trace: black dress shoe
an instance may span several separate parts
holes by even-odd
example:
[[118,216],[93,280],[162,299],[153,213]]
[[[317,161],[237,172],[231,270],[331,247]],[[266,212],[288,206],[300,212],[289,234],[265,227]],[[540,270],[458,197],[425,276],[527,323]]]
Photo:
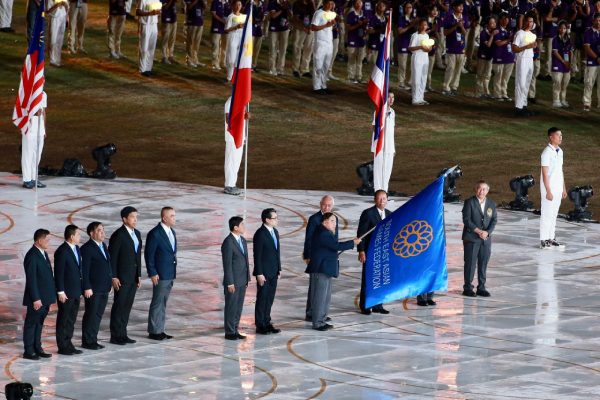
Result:
[[478,289],[476,293],[479,296],[486,297],[490,297],[491,295],[487,290],[483,289]]
[[53,356],[50,354],[46,353],[42,350],[43,351],[36,352],[37,355],[42,358],[50,358]]
[[381,309],[376,311],[377,310],[374,310],[371,312],[383,314],[385,314],[383,315],[387,314],[391,313],[389,311],[382,308]]
[[305,321],[312,322],[312,316],[306,315],[305,317]]
[[316,328],[312,328],[319,331],[327,331],[329,329],[327,324]]
[[104,349],[105,347],[105,346],[100,344],[97,342],[94,344],[100,349]]
[[281,330],[276,328],[272,325],[270,325],[266,327],[269,332],[272,333],[276,334],[281,332]]
[[332,325],[328,324],[324,325],[329,329],[333,329],[335,327]]
[[256,329],[256,333],[258,334],[267,335],[271,333],[266,327],[257,327]]
[[333,91],[330,90],[326,88],[327,89],[322,89],[325,93],[330,95],[333,94]]
[[41,358],[36,353],[30,354],[25,352],[23,355],[24,360],[25,359],[34,360],[38,360]]
[[464,290],[462,293],[462,295],[469,297],[475,297],[477,296],[475,292],[472,290]]
[[238,339],[242,340],[246,339],[246,336],[241,334],[239,332],[236,334]]
[[152,75],[150,71],[144,71],[146,72],[142,72],[141,75],[145,77],[151,77]]
[[99,350],[100,348],[99,346],[94,343],[90,344],[85,344],[84,342],[81,347],[85,349],[92,350]]
[[423,300],[421,301],[417,301],[417,305],[420,306],[428,306],[428,302]]
[[71,356],[76,354],[69,348],[65,348],[67,349],[60,349],[58,350],[58,354]]
[[137,343],[137,341],[129,338],[129,337],[126,336],[126,337],[121,340],[128,344],[132,344]]
[[81,350],[77,349],[73,346],[71,345],[69,348],[70,351],[75,354],[81,354],[84,352]]
[[329,317],[327,317],[325,321],[327,322],[332,320],[331,319],[330,317]]
[[312,91],[315,93],[313,94],[319,95],[323,95],[327,94],[322,90],[324,89],[318,89],[320,90],[316,90]]
[[109,341],[109,343],[117,345],[126,345],[125,341],[119,338],[111,338]]
[[149,339],[161,341],[164,340],[164,336],[163,338],[162,334],[153,334],[151,333],[148,335]]
[[434,300],[427,300],[427,304],[430,306],[433,306],[437,304]]
[[170,335],[168,335],[164,332],[162,332],[161,336],[162,334],[163,338],[169,340],[167,339],[171,339],[174,337]]
[[238,338],[237,334],[225,334],[225,339],[230,340],[238,340]]
[[364,309],[366,310],[361,310],[361,314],[366,315],[371,315],[372,313],[371,309]]
[[312,74],[309,73],[309,72],[307,72],[301,75],[303,76],[301,77],[312,78]]
[[528,103],[533,104],[537,104],[537,100],[534,98],[528,98]]

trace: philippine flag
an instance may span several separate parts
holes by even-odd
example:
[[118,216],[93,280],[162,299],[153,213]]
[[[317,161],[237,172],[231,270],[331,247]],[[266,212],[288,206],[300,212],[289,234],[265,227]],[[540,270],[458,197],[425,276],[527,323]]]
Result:
[[243,38],[238,55],[237,65],[232,78],[233,87],[231,103],[229,112],[228,131],[234,138],[237,149],[243,145],[244,139],[244,122],[245,110],[251,99],[251,79],[252,57],[253,52],[252,43],[252,7],[249,7],[250,10],[247,16],[243,30]]

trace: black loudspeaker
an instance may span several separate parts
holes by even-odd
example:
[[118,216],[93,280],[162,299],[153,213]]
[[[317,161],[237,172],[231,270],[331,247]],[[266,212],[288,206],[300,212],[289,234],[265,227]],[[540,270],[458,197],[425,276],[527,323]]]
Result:
[[27,383],[17,382],[6,384],[5,389],[6,400],[29,400],[33,395],[33,388],[31,384]]

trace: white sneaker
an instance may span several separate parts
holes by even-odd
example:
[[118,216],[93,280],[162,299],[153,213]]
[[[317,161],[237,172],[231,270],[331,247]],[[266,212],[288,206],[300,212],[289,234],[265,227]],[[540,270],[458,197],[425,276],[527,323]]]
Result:
[[85,49],[81,48],[80,47],[77,51],[77,53],[82,54],[88,54],[88,53]]
[[349,79],[348,77],[349,83],[353,83],[354,84],[359,83],[354,79],[349,77]]
[[[202,67],[206,67],[206,64],[199,62],[194,63],[196,64],[196,66]],[[179,64],[178,61],[177,64]]]
[[75,54],[76,52],[74,48],[72,47],[71,46],[68,50],[69,53],[71,54]]
[[579,73],[579,70],[576,65],[572,65],[572,72],[575,74]]
[[50,65],[57,67],[60,67],[61,64],[54,62],[50,62]]
[[553,104],[553,108],[554,107],[560,108],[563,107],[562,103],[558,102],[554,102]]
[[109,57],[113,59],[118,59],[120,58],[116,53],[112,52]]
[[569,103],[565,101],[563,102],[562,103],[562,107],[566,107],[564,108],[570,107]]
[[329,73],[328,78],[332,80],[337,81],[340,79],[336,77],[331,74],[330,75]]
[[[161,61],[161,63],[168,65],[171,65],[171,62],[166,58],[162,58]],[[189,66],[189,61],[188,64]]]
[[[174,57],[170,57],[168,58],[171,63],[174,64],[178,64],[176,65],[180,64],[178,60],[177,62],[176,58],[175,60]],[[201,65],[204,66],[206,65]]]
[[277,75],[277,72],[273,71],[268,72],[271,74],[269,75]]
[[123,59],[127,59],[128,57],[120,52],[118,52],[117,55],[118,57]]
[[278,72],[277,71],[277,75],[282,76],[284,75],[284,72],[282,71]]
[[436,64],[436,67],[439,69],[446,69],[446,65],[442,64]]
[[360,84],[366,84],[367,82],[362,79],[358,79],[356,82]]
[[[197,65],[190,61],[187,61],[187,66],[196,68],[197,66]],[[170,65],[170,62],[169,63]]]
[[461,74],[468,74],[469,72],[467,69],[463,68],[462,67]]
[[[218,65],[214,65],[213,63],[213,69],[217,70],[221,70],[221,67]],[[271,74],[273,74],[272,72]]]

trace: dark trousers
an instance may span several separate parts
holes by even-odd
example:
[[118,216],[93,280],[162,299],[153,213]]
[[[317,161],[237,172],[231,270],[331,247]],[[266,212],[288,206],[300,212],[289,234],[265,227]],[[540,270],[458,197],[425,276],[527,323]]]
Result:
[[149,308],[148,325],[148,333],[153,334],[160,334],[165,331],[166,313],[166,307],[170,292],[173,286],[174,279],[164,280],[166,279],[159,279],[158,284],[153,287],[153,291],[152,300]]
[[58,311],[56,325],[56,341],[59,350],[66,350],[72,347],[74,347],[72,343],[73,334],[80,304],[80,297],[75,298],[69,298],[63,303],[58,300]]
[[27,25],[27,39],[29,45],[32,39],[33,32],[37,14],[39,7],[33,0],[28,0],[27,3],[26,17]]
[[[366,266],[367,265],[363,264],[362,269],[361,289],[360,292],[359,306],[361,311],[362,312],[366,310],[365,306],[366,286],[366,274],[365,270]],[[372,307],[372,311],[376,311],[375,312],[383,310],[383,304],[379,304]]]
[[116,339],[125,339],[127,336],[127,327],[130,314],[133,304],[137,289],[137,283],[130,283],[124,284],[122,283],[119,289],[114,291],[114,301],[111,309],[110,326],[111,338]]
[[258,327],[266,327],[271,325],[271,310],[274,300],[276,292],[278,280],[277,276],[273,277],[265,277],[265,283],[261,286],[257,284],[257,297],[255,305],[255,325]]
[[85,298],[85,310],[82,321],[82,343],[85,345],[90,345],[96,343],[101,320],[107,304],[109,292],[95,292],[90,298]]
[[49,306],[42,306],[40,309],[36,310],[31,306],[27,306],[27,311],[23,331],[23,335],[24,349],[26,353],[31,354],[37,353],[42,350],[41,337],[44,321],[49,311]]
[[228,289],[225,285],[224,290],[225,297],[224,318],[225,334],[234,334],[238,333],[239,323],[243,309],[244,300],[246,292],[246,286],[235,287],[235,293],[229,293]]
[[307,298],[305,315],[308,317],[311,317],[312,315],[311,293],[312,291],[312,279],[310,279],[310,274],[309,276],[309,284]]
[[464,279],[465,283],[463,287],[466,290],[473,290],[474,287],[472,283],[474,278],[475,270],[477,267],[478,283],[477,290],[485,290],[486,276],[487,265],[491,255],[491,237],[486,240],[470,241],[464,241]]

